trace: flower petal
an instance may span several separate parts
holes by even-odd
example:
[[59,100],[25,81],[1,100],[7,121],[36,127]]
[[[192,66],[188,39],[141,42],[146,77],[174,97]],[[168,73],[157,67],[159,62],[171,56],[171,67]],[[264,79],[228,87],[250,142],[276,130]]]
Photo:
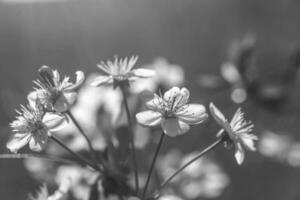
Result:
[[55,87],[57,82],[57,77],[59,82],[59,75],[57,71],[55,69],[55,71],[50,68],[51,67],[45,66],[41,66],[43,67],[40,67],[38,71],[40,76],[45,83],[49,84],[53,87]]
[[92,86],[97,87],[103,85],[108,85],[113,83],[113,78],[110,76],[103,76],[101,75],[97,77],[89,84]]
[[221,127],[224,127],[224,124],[227,123],[228,123],[225,117],[219,109],[211,102],[209,105],[210,112],[213,117],[216,121]]
[[66,119],[63,115],[58,115],[53,113],[49,113],[49,112],[44,115],[43,122],[48,128],[52,130],[56,130],[64,125],[65,125]]
[[173,101],[174,98],[180,94],[180,89],[177,87],[172,87],[172,88],[164,93],[163,99],[166,101]]
[[[108,74],[111,74],[111,68],[107,66],[104,62],[101,62],[101,64],[98,64],[97,67],[100,68],[100,69]],[[111,61],[108,61],[109,64]]]
[[241,81],[241,76],[237,68],[234,64],[230,63],[224,63],[221,67],[221,74],[224,79],[228,82],[232,84],[235,84]]
[[256,149],[255,145],[254,140],[258,140],[257,136],[256,136],[252,134],[240,134],[239,136],[242,142],[246,149],[252,151],[256,151]]
[[32,134],[32,136],[29,142],[29,146],[32,151],[42,151],[46,147],[48,140],[48,133],[47,129],[44,128],[37,131],[36,133]]
[[156,94],[154,94],[154,98],[151,100],[146,102],[146,107],[151,110],[158,111],[163,110],[162,105],[163,107],[163,99]]
[[146,126],[154,126],[158,125],[161,121],[162,117],[161,113],[149,110],[148,111],[144,111],[137,114],[136,117],[137,120],[139,124]]
[[180,128],[180,133],[178,134],[183,134],[189,131],[190,129],[189,123],[188,125],[186,122],[179,120],[178,119]]
[[81,71],[77,71],[76,74],[76,80],[74,84],[72,84],[69,86],[65,88],[64,87],[64,91],[72,91],[78,89],[83,83],[85,79],[85,76],[83,72]]
[[128,72],[133,68],[137,61],[138,60],[138,56],[133,56],[129,59],[128,64],[126,61],[126,71]]
[[244,150],[241,144],[242,143],[236,142],[235,143],[235,157],[238,164],[241,165],[243,163],[244,159]]
[[37,91],[34,91],[30,92],[27,96],[28,101],[30,106],[33,107],[35,107],[36,103],[37,98],[38,100],[38,92]]
[[183,87],[180,91],[180,93],[176,98],[174,103],[174,107],[177,106],[175,107],[180,107],[188,103],[190,95],[190,93],[188,89],[184,88]]
[[140,68],[139,69],[135,69],[129,72],[130,75],[133,76],[141,78],[147,78],[151,77],[155,75],[155,71],[150,69]]
[[6,147],[12,152],[15,153],[29,142],[31,135],[30,133],[15,133],[15,134],[11,136],[7,143]]
[[189,129],[190,128],[189,125],[184,122],[177,120],[179,119],[173,118],[169,118],[167,119],[163,119],[162,122],[162,128],[165,134],[171,137],[173,137],[186,133]]
[[176,114],[180,120],[185,122],[189,124],[197,124],[201,123],[207,119],[208,117],[206,110],[204,106],[200,104],[190,104],[185,106],[184,105],[184,109],[179,110]]

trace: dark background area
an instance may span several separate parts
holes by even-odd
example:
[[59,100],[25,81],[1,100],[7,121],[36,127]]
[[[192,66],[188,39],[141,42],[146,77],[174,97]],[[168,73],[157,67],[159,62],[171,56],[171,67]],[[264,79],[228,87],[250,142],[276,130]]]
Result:
[[[140,55],[138,65],[151,62],[155,57],[162,56],[168,59],[172,63],[176,63],[184,67],[187,79],[186,86],[192,90],[192,99],[199,99],[204,102],[213,100],[229,114],[236,108],[227,96],[215,96],[201,89],[196,83],[197,76],[202,73],[219,73],[219,67],[225,58],[227,46],[233,39],[241,37],[246,33],[250,32],[256,35],[258,43],[258,63],[265,69],[267,77],[269,71],[273,72],[285,65],[285,60],[291,48],[298,45],[300,41],[300,1],[294,0],[164,0],[157,1],[145,0],[80,0],[57,3],[12,4],[0,3],[0,119],[1,131],[0,138],[1,152],[7,152],[5,145],[9,132],[7,125],[14,117],[14,111],[20,103],[25,103],[27,92],[32,88],[32,81],[36,76],[36,70],[42,65],[49,65],[60,70],[64,74],[70,74],[79,69],[87,73],[97,71],[96,64],[101,60],[111,59],[115,55],[123,56]],[[299,168],[293,168],[267,159],[256,153],[247,154],[246,163],[241,167],[237,166],[230,154],[221,147],[215,153],[221,165],[230,176],[231,184],[218,199],[227,200],[283,200],[300,200],[300,173]],[[297,102],[300,102],[296,90],[293,103],[279,113],[270,109],[266,109],[254,102],[246,102],[244,108],[257,127],[257,135],[265,128],[289,132],[294,139],[299,139],[299,133]],[[0,193],[1,199],[24,199],[29,191],[35,191],[37,184],[23,169],[21,161],[0,160]],[[181,140],[180,148],[189,144],[189,148],[200,148],[214,137],[203,132],[201,143],[197,144],[193,142],[197,135]]]

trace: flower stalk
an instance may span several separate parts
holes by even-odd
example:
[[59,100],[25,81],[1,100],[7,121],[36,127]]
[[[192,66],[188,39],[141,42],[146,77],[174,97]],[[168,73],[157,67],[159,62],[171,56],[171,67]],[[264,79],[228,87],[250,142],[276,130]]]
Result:
[[97,171],[99,171],[99,169],[95,165],[91,163],[80,155],[76,153],[73,151],[57,138],[55,136],[51,135],[52,136],[49,136],[51,140],[52,140],[66,150],[76,158],[79,164],[83,166],[87,165],[89,166]]
[[71,160],[64,158],[57,157],[48,155],[36,154],[27,154],[20,153],[16,154],[0,154],[0,159],[26,159],[33,158],[46,160],[60,163],[69,164],[75,164],[77,163],[72,160]]
[[136,157],[136,153],[134,141],[133,128],[132,129],[131,117],[130,112],[124,87],[120,87],[120,88],[122,92],[124,105],[127,117],[129,129],[130,129],[130,143],[132,154],[132,158],[135,181],[136,192],[138,193],[139,191],[139,186],[138,173],[138,169]]
[[90,140],[87,135],[83,130],[82,128],[77,121],[71,112],[71,111],[67,110],[69,111],[66,111],[67,115],[70,117],[74,124],[81,134],[85,139],[89,147],[92,157],[94,161],[94,165],[96,166],[98,171],[101,171],[100,167],[98,165],[98,161],[96,152],[92,145]]
[[209,152],[220,144],[224,142],[226,139],[226,137],[224,137],[219,139],[206,148],[193,158],[177,170],[171,175],[161,183],[158,190],[160,190],[164,187],[175,177],[187,167],[194,162],[199,159],[204,155]]
[[148,175],[144,189],[142,197],[142,200],[144,200],[147,190],[150,180],[152,173],[153,170],[158,156],[160,150],[164,139],[165,133],[162,131],[158,145],[156,149],[156,151],[152,161]]

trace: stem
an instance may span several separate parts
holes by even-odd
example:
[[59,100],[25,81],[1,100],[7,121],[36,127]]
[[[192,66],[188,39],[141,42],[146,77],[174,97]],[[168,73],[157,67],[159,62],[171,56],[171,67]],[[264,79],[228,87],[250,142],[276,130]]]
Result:
[[130,112],[127,100],[126,95],[124,88],[125,87],[120,87],[121,90],[123,95],[123,99],[124,105],[126,112],[128,124],[130,131],[130,144],[132,152],[132,159],[134,171],[135,183],[136,191],[138,194],[139,190],[139,186],[138,173],[138,169],[136,157],[136,153],[134,141],[133,130],[131,120]]
[[35,158],[47,160],[55,162],[58,162],[68,164],[75,164],[75,162],[71,160],[57,157],[52,156],[48,155],[34,154],[0,154],[0,159],[22,159]]
[[156,149],[156,151],[153,158],[150,169],[148,175],[145,186],[142,197],[142,200],[144,200],[147,190],[150,180],[152,172],[154,168],[155,163],[161,147],[163,142],[164,136],[165,135],[163,131],[161,134],[161,135],[158,145]]
[[94,161],[94,165],[96,166],[98,171],[101,171],[100,167],[96,164],[98,163],[97,159],[97,155],[95,150],[92,145],[90,140],[81,127],[71,112],[69,110],[65,112],[67,113],[67,114],[71,119],[81,134],[85,139],[88,145]]
[[193,158],[181,167],[171,175],[164,181],[163,182],[158,189],[159,190],[160,190],[165,186],[176,176],[181,172],[187,167],[195,161],[202,157],[203,155],[207,153],[213,149],[218,145],[224,141],[224,138],[220,138],[220,139],[216,141],[209,146]]
[[80,155],[76,153],[73,151],[57,138],[55,136],[51,135],[50,138],[51,139],[66,150],[76,158],[79,164],[83,166],[87,165],[96,170],[97,172],[98,170],[97,166],[95,166],[95,165],[91,163]]

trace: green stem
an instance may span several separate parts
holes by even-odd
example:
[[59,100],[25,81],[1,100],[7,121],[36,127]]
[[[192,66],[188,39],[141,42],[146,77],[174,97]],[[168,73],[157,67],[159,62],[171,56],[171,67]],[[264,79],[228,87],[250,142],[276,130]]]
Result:
[[158,145],[156,149],[156,151],[153,158],[150,168],[146,182],[143,193],[142,198],[142,200],[144,200],[147,190],[149,184],[153,169],[154,169],[155,163],[159,153],[160,149],[162,145],[163,141],[165,135],[164,132],[162,132],[160,138]]
[[124,87],[120,87],[121,90],[123,95],[123,99],[124,105],[126,112],[128,124],[130,131],[130,144],[132,152],[132,159],[134,171],[135,183],[136,191],[138,194],[139,190],[139,186],[138,173],[138,169],[136,157],[136,152],[135,148],[133,132],[133,128],[132,126],[130,112],[128,104]]
[[162,182],[164,183],[161,183],[158,189],[159,192],[163,187],[164,187],[176,176],[181,172],[187,167],[194,162],[213,149],[224,141],[224,138],[220,138],[220,139],[216,141],[206,148],[193,158],[177,170],[171,175]]
[[56,157],[54,156],[38,154],[0,154],[0,159],[25,159],[34,158],[46,160],[68,164],[75,164],[77,163],[73,161],[68,159]]
[[97,171],[98,171],[97,165],[96,167],[95,165],[91,163],[80,155],[76,153],[73,151],[57,138],[55,136],[51,135],[50,138],[51,139],[66,150],[75,157],[80,165],[84,166],[88,165],[89,166]]
[[67,111],[66,112],[69,117],[70,117],[74,124],[81,134],[85,139],[89,147],[92,157],[94,161],[94,165],[96,166],[98,171],[102,171],[98,165],[98,161],[96,152],[92,145],[90,140],[83,130],[82,128],[77,121],[71,112],[69,110]]

